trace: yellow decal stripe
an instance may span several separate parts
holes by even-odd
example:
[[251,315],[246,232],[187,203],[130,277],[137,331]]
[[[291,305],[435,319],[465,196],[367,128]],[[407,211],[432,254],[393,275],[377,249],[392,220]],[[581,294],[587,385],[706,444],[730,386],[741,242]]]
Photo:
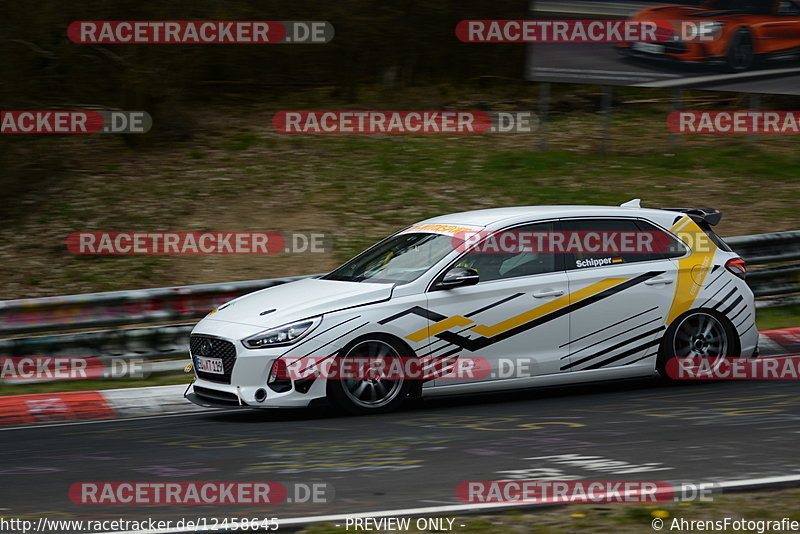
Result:
[[691,221],[691,217],[686,216],[682,218],[669,230],[673,233],[676,233],[682,229],[685,225]]
[[[703,247],[708,249],[700,252],[694,250],[688,257],[678,260],[678,270],[677,281],[673,300],[667,320],[667,325],[671,324],[673,320],[691,308],[710,270],[711,264],[718,248],[709,240],[703,240]],[[704,236],[705,232],[690,218],[685,224],[678,223],[683,231],[698,236]],[[698,243],[697,236],[693,242]]]
[[457,315],[442,320],[428,327],[424,328],[406,336],[405,337],[411,341],[418,342],[454,327],[461,326],[466,326],[473,323],[473,321],[462,316]]
[[475,326],[470,330],[486,337],[491,337],[504,332],[510,329],[521,325],[558,310],[572,303],[577,302],[601,292],[620,283],[629,280],[626,278],[609,278],[590,285],[584,288],[546,303],[538,307],[500,322],[492,326],[480,325]]

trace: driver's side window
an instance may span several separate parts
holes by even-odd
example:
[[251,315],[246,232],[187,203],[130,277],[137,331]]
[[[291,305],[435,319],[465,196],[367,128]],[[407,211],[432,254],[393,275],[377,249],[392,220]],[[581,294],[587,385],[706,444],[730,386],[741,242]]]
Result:
[[[525,243],[535,242],[535,234],[554,232],[554,223],[547,222],[516,227],[490,235],[474,249],[460,259],[456,266],[470,268],[477,271],[481,282],[542,274],[562,270],[561,257],[549,251],[540,251],[536,252],[531,249],[525,250]],[[506,232],[511,235],[503,237]]]

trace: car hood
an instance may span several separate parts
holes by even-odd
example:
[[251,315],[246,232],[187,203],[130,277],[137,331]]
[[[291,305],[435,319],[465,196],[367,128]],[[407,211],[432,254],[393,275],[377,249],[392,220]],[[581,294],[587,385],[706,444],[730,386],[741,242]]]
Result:
[[296,281],[268,288],[242,296],[219,307],[217,311],[206,317],[206,320],[230,322],[268,328],[345,308],[364,305],[389,299],[394,285],[313,279],[302,279]]

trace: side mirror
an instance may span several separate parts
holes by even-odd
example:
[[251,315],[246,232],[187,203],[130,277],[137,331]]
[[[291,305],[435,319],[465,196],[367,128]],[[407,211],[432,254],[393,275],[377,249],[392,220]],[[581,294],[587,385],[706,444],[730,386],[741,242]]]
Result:
[[452,289],[458,287],[470,286],[478,283],[480,279],[478,272],[473,269],[462,267],[453,267],[447,272],[437,286],[442,289]]

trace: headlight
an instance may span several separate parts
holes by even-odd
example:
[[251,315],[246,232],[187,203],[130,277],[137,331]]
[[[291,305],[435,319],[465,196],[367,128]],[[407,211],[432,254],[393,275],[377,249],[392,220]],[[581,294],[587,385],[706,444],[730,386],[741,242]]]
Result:
[[290,345],[296,342],[314,328],[320,322],[321,317],[314,318],[270,329],[247,338],[242,342],[246,348],[253,349]]

